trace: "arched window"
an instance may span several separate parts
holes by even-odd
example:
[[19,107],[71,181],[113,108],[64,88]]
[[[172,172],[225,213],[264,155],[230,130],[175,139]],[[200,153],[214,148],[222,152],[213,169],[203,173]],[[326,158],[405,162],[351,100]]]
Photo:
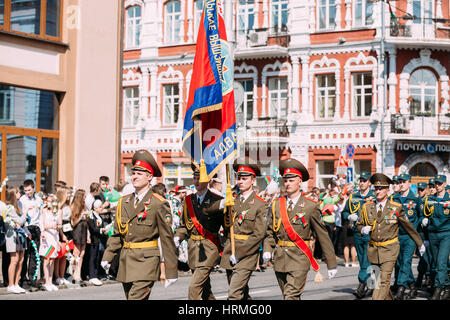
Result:
[[126,32],[126,48],[132,48],[139,47],[140,43],[141,29],[141,22],[142,18],[141,13],[141,6],[130,6],[126,11],[126,20],[127,18],[126,24],[127,28]]
[[436,168],[432,165],[430,163],[422,162],[423,163],[418,163],[411,168],[409,172],[410,175],[412,176],[429,177],[434,176],[438,173],[437,172]]
[[165,6],[165,43],[176,43],[180,42],[181,38],[181,1],[169,1]]
[[436,115],[437,95],[438,82],[433,72],[427,69],[422,68],[415,71],[411,74],[410,81],[410,113],[413,115],[425,115],[432,116]]

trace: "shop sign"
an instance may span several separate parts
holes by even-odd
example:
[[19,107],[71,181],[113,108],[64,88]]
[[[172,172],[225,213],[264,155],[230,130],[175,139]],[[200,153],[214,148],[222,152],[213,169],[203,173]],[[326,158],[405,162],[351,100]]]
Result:
[[401,142],[397,142],[396,146],[396,150],[399,151],[404,151],[423,152],[427,153],[446,152],[450,152],[450,145],[446,144],[438,143],[423,143]]

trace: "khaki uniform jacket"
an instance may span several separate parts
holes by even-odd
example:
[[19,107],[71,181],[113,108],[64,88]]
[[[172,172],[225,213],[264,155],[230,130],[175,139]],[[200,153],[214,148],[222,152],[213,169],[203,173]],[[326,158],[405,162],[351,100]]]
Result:
[[[321,212],[318,204],[302,195],[297,202],[292,211],[288,216],[294,231],[305,241],[309,241],[314,229],[317,239],[320,243],[325,257],[328,269],[336,269],[337,263],[333,245],[330,239],[325,225],[321,218]],[[267,229],[267,237],[264,242],[264,252],[271,252],[273,248],[274,270],[277,272],[289,272],[301,270],[309,270],[310,266],[310,262],[307,256],[296,246],[287,247],[278,245],[278,241],[290,241],[290,240],[281,220],[279,199],[275,199],[272,208],[272,217]],[[295,223],[291,220],[300,212],[303,212],[306,223],[305,227],[299,218]]]
[[[380,264],[385,262],[394,261],[397,259],[400,249],[400,245],[399,241],[384,245],[376,245],[372,242],[378,242],[378,244],[397,238],[399,234],[399,223],[419,247],[422,245],[422,240],[412,223],[408,221],[402,205],[391,200],[387,200],[386,204],[379,217],[377,211],[376,202],[369,202],[364,205],[360,216],[356,226],[359,233],[364,226],[372,225],[372,229],[370,235],[370,240],[367,251],[368,261],[373,264]],[[367,212],[367,221],[366,217]]]
[[[146,248],[123,248],[123,242],[135,243],[151,241],[157,241],[159,237],[165,264],[166,278],[171,279],[178,278],[178,261],[176,253],[176,248],[173,239],[173,232],[167,221],[171,214],[169,203],[165,199],[158,195],[153,193],[151,188],[139,203],[134,207],[135,196],[133,194],[122,197],[120,210],[121,214],[121,224],[125,226],[128,222],[128,231],[124,234],[120,234],[117,223],[117,216],[114,225],[114,234],[108,239],[107,246],[102,261],[106,261],[111,262],[121,248],[117,280],[126,283],[141,280],[158,281],[160,273],[160,251],[158,246]],[[137,215],[145,210],[144,204],[150,199],[150,208],[147,212],[147,217],[139,222]]]
[[[188,244],[188,265],[193,270],[198,267],[213,267],[217,265],[219,257],[219,251],[215,244],[208,239],[198,240],[192,239],[192,236],[201,236],[191,220],[186,208],[186,200],[184,200],[183,207],[183,214],[180,220],[180,225],[176,232],[176,236],[182,241],[189,237]],[[203,202],[199,204],[197,199],[197,195],[193,194],[186,196],[191,198],[192,203],[195,213],[197,219],[204,229],[217,236],[221,226],[224,226],[224,209],[220,209],[220,203],[223,198],[207,189]]]
[[[259,256],[259,249],[266,232],[267,226],[267,220],[265,216],[267,212],[265,201],[258,197],[255,192],[253,192],[243,203],[238,196],[235,200],[235,204],[232,209],[232,214],[234,217],[234,221],[233,225],[235,237],[235,256],[240,261],[234,266],[231,265],[229,259],[231,252],[231,240],[227,239],[220,264],[222,268],[230,270],[234,268],[251,270],[255,270]],[[240,239],[240,234],[248,239]],[[242,221],[239,223],[240,216]]]

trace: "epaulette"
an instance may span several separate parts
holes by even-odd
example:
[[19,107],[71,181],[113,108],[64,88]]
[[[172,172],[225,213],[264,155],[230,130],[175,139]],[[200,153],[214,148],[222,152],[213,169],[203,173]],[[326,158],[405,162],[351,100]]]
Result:
[[255,195],[255,199],[256,198],[264,202],[265,204],[266,202],[266,201],[257,195]]
[[372,200],[370,200],[366,202],[362,205],[364,206],[374,203],[374,201]]
[[401,207],[403,205],[399,203],[392,200],[390,200],[390,203],[398,207]]
[[158,194],[157,193],[153,193],[153,197],[154,196],[158,199],[163,202],[164,201],[166,201],[166,199]]
[[315,203],[318,203],[318,201],[314,200],[313,199],[309,197],[305,197],[305,199],[309,200]]

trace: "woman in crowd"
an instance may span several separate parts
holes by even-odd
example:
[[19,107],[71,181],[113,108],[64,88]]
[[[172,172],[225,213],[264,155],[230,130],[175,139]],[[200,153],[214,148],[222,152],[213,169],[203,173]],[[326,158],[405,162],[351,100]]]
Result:
[[58,252],[60,247],[59,240],[59,231],[62,225],[62,220],[61,211],[58,206],[56,196],[51,194],[46,197],[46,200],[42,209],[40,226],[41,232],[41,241],[39,250],[39,254],[43,257],[44,262],[43,266],[44,272],[45,283],[43,287],[47,291],[56,291],[59,289],[52,282],[55,260],[58,256]]
[[21,195],[19,188],[13,187],[6,191],[6,211],[5,215],[6,237],[6,250],[10,255],[10,262],[8,270],[8,274],[9,284],[6,291],[17,294],[27,292],[19,286],[19,282],[24,258],[24,254],[27,244],[26,237],[31,238],[30,234],[25,227],[27,220],[27,215],[22,213],[21,209],[19,208],[18,201]]
[[67,187],[60,187],[56,193],[56,195],[58,202],[58,207],[61,212],[62,220],[62,227],[59,232],[60,240],[60,253],[57,258],[55,262],[54,274],[56,279],[56,285],[68,284],[70,282],[64,278],[66,267],[66,250],[64,249],[69,241],[72,240],[72,228],[70,222],[71,213],[70,206],[70,189]]
[[73,230],[72,232],[74,244],[74,269],[73,278],[76,284],[81,284],[81,271],[87,240],[87,231],[88,233],[87,219],[88,213],[86,209],[85,200],[85,191],[79,188],[75,193],[73,200],[70,206],[71,212],[71,223]]

